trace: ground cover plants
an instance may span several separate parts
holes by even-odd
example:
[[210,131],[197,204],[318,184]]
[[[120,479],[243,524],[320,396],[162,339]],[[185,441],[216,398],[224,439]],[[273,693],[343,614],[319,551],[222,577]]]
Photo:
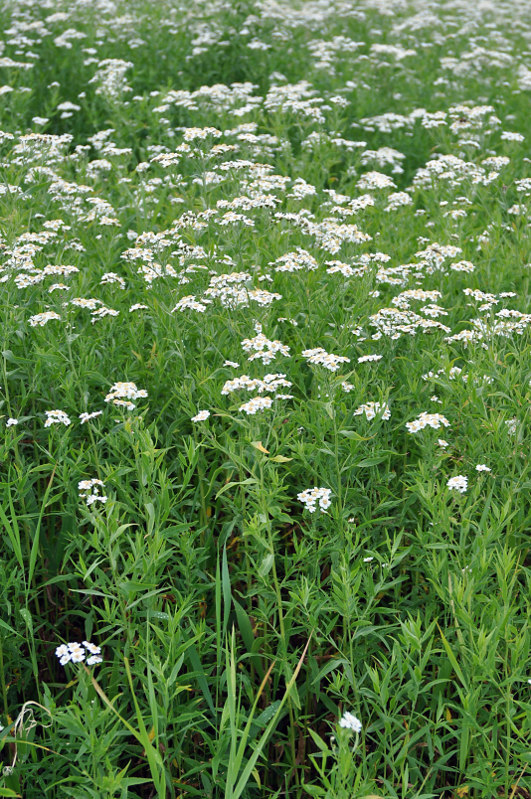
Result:
[[285,0],[4,0],[0,4],[0,290],[2,311],[0,397],[0,706],[1,796],[91,799],[166,797],[329,799],[531,797],[529,626],[529,404],[531,389],[529,286],[531,23],[527,1]]

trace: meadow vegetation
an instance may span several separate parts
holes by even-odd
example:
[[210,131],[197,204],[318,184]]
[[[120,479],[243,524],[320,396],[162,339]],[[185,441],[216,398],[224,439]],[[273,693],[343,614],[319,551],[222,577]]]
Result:
[[0,796],[30,799],[193,799],[365,799],[531,799],[531,753],[529,421],[531,366],[529,295],[531,21],[526,0],[155,0],[1,0],[0,5],[0,528]]

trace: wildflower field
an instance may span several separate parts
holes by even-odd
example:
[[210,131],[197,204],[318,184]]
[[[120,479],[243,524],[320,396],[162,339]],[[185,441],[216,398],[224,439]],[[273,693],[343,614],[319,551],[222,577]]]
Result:
[[0,450],[0,797],[98,799],[308,799],[531,799],[530,536],[530,403],[531,5],[523,0],[0,0]]

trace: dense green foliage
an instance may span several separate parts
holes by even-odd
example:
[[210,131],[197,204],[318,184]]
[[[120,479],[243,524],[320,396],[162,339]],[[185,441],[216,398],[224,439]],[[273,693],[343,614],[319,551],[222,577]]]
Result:
[[531,73],[524,63],[531,31],[525,2],[386,0],[208,0],[5,0],[0,6],[0,293],[1,300],[0,451],[0,630],[1,796],[93,799],[167,797],[326,799],[529,798],[531,729],[529,499],[530,314],[529,157]]

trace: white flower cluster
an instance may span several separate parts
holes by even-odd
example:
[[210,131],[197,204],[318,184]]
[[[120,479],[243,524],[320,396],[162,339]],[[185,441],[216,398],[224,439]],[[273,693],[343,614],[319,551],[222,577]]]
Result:
[[71,421],[67,414],[61,410],[53,410],[45,412],[47,418],[44,424],[45,427],[49,427],[53,424],[62,424],[66,426],[70,425]]
[[465,493],[467,489],[468,485],[468,481],[466,476],[460,475],[450,478],[447,482],[447,487],[451,490],[455,490],[461,493]]
[[51,311],[40,313],[30,317],[29,322],[30,326],[34,327],[38,326],[42,327],[47,324],[48,321],[53,320],[59,320],[61,319],[60,315],[55,312]]
[[378,354],[369,354],[362,356],[358,357],[358,363],[373,362],[375,362],[381,360],[383,356]]
[[244,351],[252,353],[247,360],[251,361],[259,359],[266,365],[276,358],[277,352],[286,357],[289,357],[290,347],[277,340],[270,340],[263,334],[261,325],[257,322],[255,329],[257,334],[254,338],[242,340],[241,344]]
[[260,394],[266,392],[274,392],[281,387],[291,387],[292,382],[285,379],[286,373],[268,373],[262,378],[251,378],[245,375],[226,381],[221,390],[221,395],[227,395],[238,390],[256,391]]
[[349,363],[350,359],[345,356],[341,356],[326,352],[323,348],[316,348],[302,351],[302,356],[307,359],[310,364],[321,365],[328,370],[333,372],[337,371],[341,363]]
[[318,269],[318,264],[315,258],[302,248],[298,247],[296,251],[286,253],[275,261],[270,263],[271,266],[275,266],[275,271],[280,272],[294,272],[304,270],[312,271]]
[[254,397],[247,402],[242,404],[239,408],[240,411],[243,411],[249,415],[255,415],[259,411],[271,408],[273,402],[272,398],[268,397]]
[[179,311],[183,312],[185,310],[190,309],[202,313],[206,310],[207,306],[212,301],[203,299],[199,302],[194,295],[187,295],[180,299],[172,310],[172,312]]
[[210,414],[210,411],[206,410],[199,410],[197,414],[195,416],[191,417],[191,421],[194,422],[199,422],[204,421],[209,418]]
[[390,409],[387,403],[373,402],[373,401],[363,404],[354,411],[354,415],[357,416],[364,414],[369,421],[373,419],[380,414],[382,419],[387,420],[390,418]]
[[96,84],[96,94],[100,94],[110,99],[117,100],[126,92],[131,90],[126,81],[125,77],[125,73],[133,66],[132,62],[119,59],[110,58],[99,61],[97,70],[94,76],[89,80],[89,84]]
[[442,426],[449,427],[449,421],[442,414],[434,413],[421,412],[417,418],[410,422],[406,423],[406,427],[409,433],[415,433],[423,429],[428,426],[432,427],[434,429],[438,429]]
[[137,406],[131,401],[140,398],[146,398],[148,395],[146,390],[139,390],[134,382],[115,382],[105,398],[105,402],[111,402],[116,406],[126,407],[128,410],[132,410]]
[[370,171],[363,174],[356,184],[358,189],[371,191],[375,190],[391,188],[396,188],[396,185],[393,180],[384,174],[376,171]]
[[[253,277],[247,272],[234,272],[226,274],[216,275],[211,277],[209,286],[204,295],[219,300],[222,305],[227,308],[248,307],[251,301],[263,306],[271,305],[273,301],[281,299],[281,295],[277,293],[272,293],[263,289],[253,288],[248,285]],[[203,302],[209,302],[205,298]]]
[[100,492],[100,490],[105,488],[104,482],[96,478],[79,481],[78,486],[78,494],[80,498],[85,499],[87,505],[88,507],[96,502],[100,502],[103,504],[107,501],[108,497]]
[[475,267],[473,263],[469,261],[465,260],[461,260],[461,261],[454,263],[450,265],[450,269],[453,271],[463,272],[470,273],[474,271]]
[[345,711],[339,722],[340,727],[354,731],[355,733],[359,733],[361,731],[362,727],[361,721],[353,714],[349,711]]
[[94,418],[96,418],[102,415],[104,411],[98,410],[100,411],[90,412],[92,413],[86,412],[82,412],[84,413],[79,414],[80,424],[84,424],[88,421]]
[[[94,665],[102,662],[101,652],[101,648],[87,641],[83,641],[82,644],[74,642],[61,645],[55,649],[55,653],[58,658],[61,665],[64,666],[69,662],[76,663],[82,662],[86,660],[87,665]],[[86,659],[87,653],[90,656]]]
[[317,501],[321,510],[325,512],[329,508],[331,503],[330,498],[331,494],[331,490],[323,487],[313,487],[315,488],[305,490],[297,495],[297,499],[305,505],[307,510],[311,513],[315,512]]

